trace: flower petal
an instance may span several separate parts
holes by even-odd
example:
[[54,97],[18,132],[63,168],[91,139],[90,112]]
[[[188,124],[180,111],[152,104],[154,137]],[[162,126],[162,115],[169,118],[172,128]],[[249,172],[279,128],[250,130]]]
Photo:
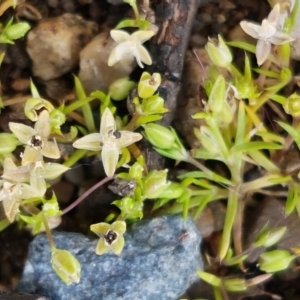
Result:
[[264,20],[263,19],[261,28],[259,32],[259,37],[262,39],[270,39],[276,32],[276,26],[273,25],[275,24],[270,23],[266,20]]
[[50,134],[51,128],[50,124],[49,113],[47,110],[43,110],[39,115],[37,122],[35,124],[35,129],[39,135],[44,138],[48,138]]
[[48,141],[44,141],[44,145],[42,147],[41,152],[43,156],[54,159],[57,159],[61,157],[60,151],[55,140],[53,141],[55,142]]
[[4,171],[2,177],[3,179],[8,180],[14,182],[22,182],[29,181],[30,177],[30,173],[29,166],[17,167],[11,158],[6,158],[4,161],[4,167],[3,165]]
[[21,183],[20,186],[21,195],[20,196],[21,199],[28,199],[36,197],[38,197],[37,192],[35,188],[28,184]]
[[136,52],[135,56],[138,64],[142,69],[143,67],[143,66],[141,62],[146,63],[144,64],[151,65],[152,63],[152,59],[149,53],[145,47],[141,45],[137,45],[136,48]]
[[34,189],[34,195],[33,193],[32,197],[40,197],[42,198],[44,196],[47,189],[46,187],[46,183],[43,177],[42,177],[38,175],[33,175],[30,180],[30,184],[33,189]]
[[114,41],[118,43],[122,43],[126,41],[130,38],[130,34],[127,32],[123,30],[119,30],[115,29],[117,30],[111,30],[110,33],[111,36]]
[[46,164],[45,165],[44,172],[43,174],[44,178],[50,180],[55,179],[65,172],[71,168],[69,168],[61,164],[55,163],[48,163]]
[[120,235],[124,234],[126,231],[126,222],[122,221],[116,221],[111,225],[111,229],[116,232]]
[[92,231],[99,236],[104,235],[112,228],[110,224],[104,222],[100,222],[102,223],[93,224],[90,226],[90,230]]
[[143,43],[151,38],[155,35],[154,31],[148,30],[138,30],[132,34],[130,38],[142,44]]
[[272,44],[277,45],[283,44],[285,43],[294,41],[295,39],[286,34],[282,32],[277,32],[271,37],[270,41]]
[[37,150],[29,146],[26,146],[22,158],[22,165],[24,166],[30,163],[34,163],[39,160],[42,160],[42,156],[40,150]]
[[239,23],[241,24],[240,25],[245,32],[249,35],[256,39],[258,38],[260,34],[261,26],[257,24],[252,22],[243,21]]
[[112,50],[108,60],[108,66],[112,66],[118,62],[126,57],[128,60],[128,57],[133,57],[133,55],[130,51],[131,47],[129,46],[131,45],[130,42],[124,42],[118,45]]
[[8,157],[6,158],[5,158],[3,166],[4,172],[5,174],[8,170],[9,171],[17,170],[18,168],[12,159],[13,158]]
[[129,131],[120,131],[121,135],[122,136],[118,139],[116,139],[116,144],[119,149],[122,148],[126,147],[142,139],[144,137],[139,133],[137,133]]
[[100,238],[97,244],[95,252],[97,255],[101,255],[107,252],[111,249],[111,245],[110,247],[107,243],[106,245],[104,238]]
[[278,2],[273,8],[269,14],[267,20],[270,23],[274,23],[272,24],[276,27],[277,24],[279,19],[280,11],[280,5]]
[[99,133],[94,133],[87,135],[79,139],[73,143],[73,147],[80,149],[83,149],[93,151],[100,151],[101,148],[100,143],[102,140],[102,135]]
[[104,170],[106,174],[108,177],[112,177],[114,175],[118,160],[119,156],[119,150],[117,146],[108,146],[104,145],[102,149],[101,158],[102,156],[102,161],[104,168]]
[[257,63],[259,66],[263,64],[265,62],[269,55],[271,51],[271,43],[267,41],[262,40],[258,40],[256,47],[256,53]]
[[33,136],[36,134],[36,130],[29,126],[23,124],[11,122],[9,122],[9,127],[10,129],[15,135],[23,144],[27,144],[28,142],[31,138]]
[[102,136],[110,132],[110,131],[114,131],[116,128],[116,124],[113,115],[110,110],[109,108],[106,108],[103,113],[101,119],[100,129],[100,133]]
[[120,255],[123,249],[125,241],[123,236],[121,235],[119,235],[116,241],[110,246],[112,251],[117,255]]
[[18,198],[12,197],[7,197],[3,202],[3,206],[5,214],[10,223],[11,223],[14,221],[15,217],[19,211],[20,201]]

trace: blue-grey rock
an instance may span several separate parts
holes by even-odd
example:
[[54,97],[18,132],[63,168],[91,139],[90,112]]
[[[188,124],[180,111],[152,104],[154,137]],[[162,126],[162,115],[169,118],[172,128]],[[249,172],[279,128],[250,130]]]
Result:
[[53,235],[57,248],[68,250],[76,256],[82,266],[80,283],[67,286],[59,279],[51,267],[50,260],[51,253],[47,238],[42,234],[36,237],[29,248],[29,257],[22,277],[17,288],[18,291],[43,294],[51,300],[158,300],[177,300],[193,282],[197,281],[197,271],[202,269],[202,262],[199,247],[202,237],[191,219],[184,221],[180,215],[169,215],[135,223],[125,234],[125,246],[121,255],[117,256],[111,252],[98,256],[94,252],[98,239],[91,239],[81,234],[62,232],[54,232]]

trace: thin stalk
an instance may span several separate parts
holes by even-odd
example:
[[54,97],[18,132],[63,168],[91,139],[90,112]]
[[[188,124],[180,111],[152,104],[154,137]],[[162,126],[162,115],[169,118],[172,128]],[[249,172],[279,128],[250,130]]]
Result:
[[107,177],[102,180],[93,186],[85,192],[75,201],[70,205],[62,211],[62,215],[66,214],[68,212],[74,208],[79,204],[88,196],[94,191],[107,182],[114,179],[116,177],[114,176],[112,177]]
[[43,223],[46,233],[50,246],[52,251],[56,248],[53,238],[49,225],[44,213],[42,212],[41,211],[41,216]]
[[189,156],[188,157],[185,161],[192,164],[201,170],[205,173],[210,176],[210,180],[212,180],[221,184],[223,183],[226,184],[231,184],[231,182],[227,179],[217,174],[210,170],[198,161],[193,158],[194,157]]
[[132,117],[128,124],[125,126],[124,130],[133,131],[137,128],[136,123],[138,119],[141,115],[139,113],[135,112]]
[[222,294],[219,288],[214,286],[213,285],[214,299],[217,300],[223,300]]

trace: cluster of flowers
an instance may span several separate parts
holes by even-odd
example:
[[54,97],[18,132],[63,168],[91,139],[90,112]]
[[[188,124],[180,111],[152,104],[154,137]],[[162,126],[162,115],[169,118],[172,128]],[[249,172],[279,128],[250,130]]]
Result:
[[45,180],[55,179],[67,170],[68,168],[58,163],[45,163],[43,158],[59,159],[61,155],[55,139],[50,137],[51,133],[50,117],[48,109],[44,108],[39,115],[34,118],[35,123],[34,128],[23,124],[11,122],[9,124],[10,129],[21,143],[25,145],[25,149],[21,156],[21,166],[16,165],[12,157],[5,158],[4,163],[4,169],[0,186],[0,201],[2,201],[5,213],[9,221],[13,222],[19,211],[20,206],[24,200],[30,199],[39,201],[44,197],[47,187]]

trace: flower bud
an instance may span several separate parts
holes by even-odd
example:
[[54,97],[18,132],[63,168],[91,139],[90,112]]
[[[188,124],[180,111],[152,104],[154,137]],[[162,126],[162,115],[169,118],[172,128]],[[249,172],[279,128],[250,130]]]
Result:
[[55,193],[52,198],[52,199],[46,201],[43,205],[43,211],[47,217],[54,217],[59,215],[60,214],[61,214],[59,207],[59,205],[56,198]]
[[226,68],[230,65],[232,61],[232,57],[231,53],[229,49],[220,35],[218,35],[218,37],[219,43],[217,44],[213,39],[209,39],[209,41],[206,45],[205,48],[209,56],[212,61],[216,66]]
[[247,284],[245,279],[239,278],[234,278],[230,279],[224,279],[223,282],[224,286],[226,290],[232,292],[236,292],[245,291],[247,288]]
[[230,106],[231,105],[227,102],[224,102],[223,106],[223,110],[221,111],[219,116],[218,118],[219,124],[230,124],[232,122],[234,115],[235,108]]
[[148,174],[145,178],[144,181],[144,198],[150,199],[154,199],[160,196],[160,194],[166,190],[170,184],[167,180],[167,174],[168,170],[166,169],[164,170],[158,171],[154,170],[149,173]]
[[265,272],[270,273],[281,271],[287,268],[291,262],[294,258],[287,250],[273,250],[275,251],[266,252],[260,255],[259,266],[260,269]]
[[283,107],[286,113],[292,115],[293,117],[297,117],[300,116],[300,96],[295,93],[291,95],[290,95],[283,104]]
[[138,84],[138,93],[139,97],[144,99],[153,96],[156,91],[160,85],[161,83],[161,75],[158,73],[153,73],[151,76],[148,72],[144,72],[142,75],[140,80]]
[[151,124],[144,125],[145,132],[144,132],[146,137],[152,145],[153,145],[158,148],[163,149],[169,149],[174,145],[175,139],[175,138],[171,130],[161,125],[153,123],[149,123]]
[[285,227],[281,227],[273,229],[269,231],[265,232],[255,241],[254,246],[258,247],[262,246],[265,247],[269,247],[277,243],[283,236],[286,232],[287,228],[284,226]]
[[80,279],[81,266],[75,256],[74,256],[69,252],[65,250],[59,249],[54,248],[52,251],[51,262],[53,268],[59,277],[68,285],[69,285],[75,282],[75,283],[79,283]]
[[220,152],[218,144],[211,131],[207,126],[201,126],[200,129],[200,133],[198,130],[194,130],[195,133],[201,144],[205,149],[211,153],[216,154]]
[[176,199],[180,197],[185,190],[185,188],[178,183],[172,182],[159,196],[159,198],[174,199]]
[[25,114],[30,120],[34,122],[37,121],[38,117],[38,115],[37,111],[41,110],[43,108],[47,109],[50,113],[54,109],[53,105],[48,101],[44,99],[40,98],[29,98],[26,102],[24,110]]
[[134,82],[129,80],[129,77],[124,77],[114,81],[109,87],[109,93],[112,99],[116,100],[116,101],[125,99],[128,95],[130,91],[131,90],[132,90],[135,84]]
[[50,112],[50,123],[52,131],[57,133],[58,134],[62,135],[60,127],[61,127],[61,125],[65,123],[66,119],[66,117],[64,113],[58,109],[55,109]]
[[225,90],[225,80],[223,76],[219,75],[214,84],[210,94],[209,97],[208,101],[206,105],[206,111],[211,112],[216,115],[218,115],[223,109],[223,105],[226,100],[227,96],[227,94]]
[[4,33],[7,38],[11,40],[14,40],[23,37],[27,32],[30,29],[30,25],[28,23],[24,22],[19,22],[19,23],[12,25],[5,29]]
[[148,114],[146,115],[153,114],[169,112],[167,108],[164,108],[164,99],[159,96],[159,94],[155,94],[155,95],[143,100],[142,105],[142,109],[143,113]]

